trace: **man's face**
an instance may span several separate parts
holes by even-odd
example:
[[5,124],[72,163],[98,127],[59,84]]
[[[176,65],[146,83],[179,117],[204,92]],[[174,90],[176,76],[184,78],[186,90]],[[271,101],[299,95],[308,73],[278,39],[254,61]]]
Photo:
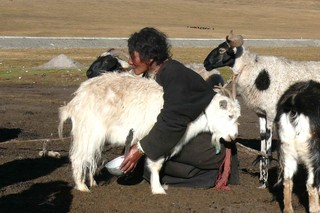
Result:
[[134,51],[132,55],[130,57],[128,62],[132,67],[133,70],[136,75],[139,75],[149,70],[150,66],[149,63],[147,63],[141,60],[140,56],[138,52]]

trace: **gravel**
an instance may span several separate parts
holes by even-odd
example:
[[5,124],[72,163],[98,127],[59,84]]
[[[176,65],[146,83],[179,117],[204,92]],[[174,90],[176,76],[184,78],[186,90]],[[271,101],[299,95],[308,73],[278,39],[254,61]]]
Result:
[[[97,37],[32,37],[10,36],[0,36],[0,49],[19,49],[40,48],[44,49],[63,48],[127,48],[127,38],[119,38]],[[320,47],[320,40],[310,39],[245,39],[246,46],[265,47],[296,47],[301,46]],[[206,39],[184,38],[170,38],[169,41],[173,47],[209,47],[216,46],[225,40],[219,39]]]

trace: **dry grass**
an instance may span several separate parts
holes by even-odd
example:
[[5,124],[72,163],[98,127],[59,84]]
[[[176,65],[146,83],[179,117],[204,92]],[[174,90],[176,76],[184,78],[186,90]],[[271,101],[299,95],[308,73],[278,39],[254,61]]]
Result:
[[[247,38],[320,38],[320,11],[320,0],[231,0],[227,1],[221,0],[163,0],[159,1],[137,0],[40,0],[2,0],[0,10],[0,35],[33,36],[82,36],[125,37],[145,26],[153,26],[163,31],[170,37],[211,38],[224,38],[231,28],[237,33],[241,33]],[[34,67],[47,62],[54,57],[62,53],[87,66],[105,49],[55,49],[45,50],[41,49],[7,50],[0,49],[0,83],[35,83],[53,85],[61,85],[78,84],[85,79],[85,70],[35,70]],[[259,54],[284,56],[296,60],[320,60],[319,48],[305,47],[307,48],[251,48]],[[174,48],[172,52],[175,58],[184,63],[201,63],[212,48]],[[230,73],[226,69],[221,69],[226,78]],[[196,27],[206,27],[209,29],[200,29]]]
[[[227,0],[163,0],[159,1],[139,0],[54,0],[34,0],[30,1],[22,0],[2,0],[0,10],[0,24],[1,28],[0,35],[47,36],[82,36],[125,37],[145,26],[154,26],[167,33],[169,37],[223,38],[233,28],[235,32],[243,34],[247,38],[320,38],[320,11],[320,1],[316,0]],[[209,27],[208,31],[195,28],[188,28],[188,26],[195,27]]]
[[[91,64],[96,57],[102,53],[106,49],[34,49],[12,50],[8,50],[0,49],[0,83],[6,83],[33,84],[33,83],[49,85],[59,85],[63,86],[70,85],[77,85],[87,78],[85,75],[86,70],[67,69],[55,70],[44,70],[34,69],[34,67],[44,64],[56,56],[62,53],[81,63],[82,64],[87,67]],[[318,60],[320,57],[320,48],[309,47],[301,48],[295,48],[290,47],[286,48],[253,48],[250,50],[261,54],[282,56],[296,60]],[[213,48],[173,48],[172,51],[174,58],[184,63],[202,63],[204,59],[211,50]],[[229,78],[231,72],[226,68],[220,69],[225,79]]]

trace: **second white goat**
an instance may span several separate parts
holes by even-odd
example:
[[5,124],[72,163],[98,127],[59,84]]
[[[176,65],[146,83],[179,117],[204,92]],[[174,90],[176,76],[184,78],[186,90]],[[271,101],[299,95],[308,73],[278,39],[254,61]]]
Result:
[[[163,94],[162,87],[153,80],[144,78],[137,77],[124,73],[105,73],[98,77],[90,79],[82,83],[75,93],[75,97],[66,105],[60,108],[60,114],[59,135],[62,136],[63,124],[70,117],[73,125],[71,132],[73,140],[70,152],[70,156],[75,184],[77,189],[81,191],[89,191],[86,181],[88,178],[90,187],[96,185],[94,177],[97,168],[97,164],[101,156],[102,150],[106,142],[111,144],[124,146],[129,132],[133,129],[134,133],[132,141],[138,141],[148,134],[156,121],[159,113],[163,106]],[[173,149],[170,157],[178,153],[184,145],[201,132],[212,132],[212,142],[218,146],[221,137],[226,141],[232,141],[237,137],[238,133],[237,119],[240,115],[240,106],[237,100],[218,93],[213,98],[211,102],[203,113],[194,121],[189,125],[184,136]],[[147,165],[151,172],[151,189],[153,194],[164,194],[166,193],[159,180],[159,172],[165,159],[163,157],[155,161],[147,159]]]

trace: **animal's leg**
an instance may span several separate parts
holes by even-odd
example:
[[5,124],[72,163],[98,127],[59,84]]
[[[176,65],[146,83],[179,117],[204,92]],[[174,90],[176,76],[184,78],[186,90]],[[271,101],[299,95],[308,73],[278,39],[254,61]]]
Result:
[[309,212],[312,213],[320,213],[319,196],[317,187],[314,186],[314,175],[312,165],[308,166],[308,177],[306,187],[308,192],[309,198]]
[[77,189],[84,192],[90,192],[89,188],[86,186],[85,181],[85,175],[82,169],[82,167],[81,165],[77,165],[75,161],[71,159],[73,174],[74,179],[75,183],[75,189]]
[[85,183],[86,179],[86,171],[84,159],[79,154],[79,149],[81,149],[81,147],[79,146],[77,146],[77,142],[78,141],[74,140],[70,151],[70,157],[72,168],[73,176],[75,183],[75,189],[77,189],[84,192],[88,192],[90,191],[88,187],[87,187]]
[[72,131],[74,136],[72,146],[70,152],[70,157],[72,165],[75,183],[76,183],[76,189],[83,191],[90,191],[86,184],[88,180],[89,181],[88,185],[91,186],[97,185],[94,180],[94,175],[96,171],[97,167],[97,162],[100,160],[103,147],[105,141],[105,134],[101,131],[96,131],[104,128],[99,122],[95,122],[95,126],[87,126],[81,125],[81,129],[75,127]]
[[267,128],[267,122],[265,117],[259,117],[260,130],[261,142],[261,152],[263,156],[261,157],[260,162],[260,177],[259,179],[261,183],[261,186],[258,188],[265,188],[267,187],[268,175],[269,156],[271,156],[271,144],[272,140],[271,133],[271,128]]
[[211,143],[215,146],[216,152],[216,154],[219,154],[221,150],[220,138],[217,138],[215,134],[212,134],[211,141]]
[[317,187],[313,187],[312,185],[308,185],[307,183],[307,189],[309,197],[309,212],[312,213],[320,213],[319,196]]
[[94,181],[94,176],[91,172],[89,175],[89,185],[90,187],[95,186],[97,186],[97,184],[95,180]]
[[[73,172],[73,176],[75,183],[75,188],[79,190],[84,192],[88,192],[90,191],[87,185],[86,184],[86,179],[88,174],[89,166],[90,168],[89,163],[87,159],[94,159],[94,157],[91,152],[90,152],[86,146],[86,143],[81,143],[75,136],[71,147],[70,154],[70,158]],[[89,171],[89,179],[91,173]]]
[[147,159],[147,164],[151,174],[150,175],[150,180],[151,190],[153,194],[166,194],[165,190],[162,186],[160,182],[160,178],[159,173],[162,166],[164,162],[164,158],[162,158],[156,161],[153,161],[149,159]]
[[284,184],[283,182],[284,190],[283,188],[284,202],[284,208],[283,212],[286,213],[293,213],[292,200],[292,190],[293,184],[292,179],[288,178],[286,179],[284,179]]
[[294,156],[296,156],[296,153],[294,148],[290,143],[286,143],[282,142],[281,147],[281,159],[280,164],[281,162],[283,169],[284,167],[283,173],[283,177],[284,181],[283,185],[284,187],[283,191],[284,199],[284,213],[293,213],[292,200],[292,193],[293,183],[292,178],[295,173],[297,170],[298,165],[297,161]]

